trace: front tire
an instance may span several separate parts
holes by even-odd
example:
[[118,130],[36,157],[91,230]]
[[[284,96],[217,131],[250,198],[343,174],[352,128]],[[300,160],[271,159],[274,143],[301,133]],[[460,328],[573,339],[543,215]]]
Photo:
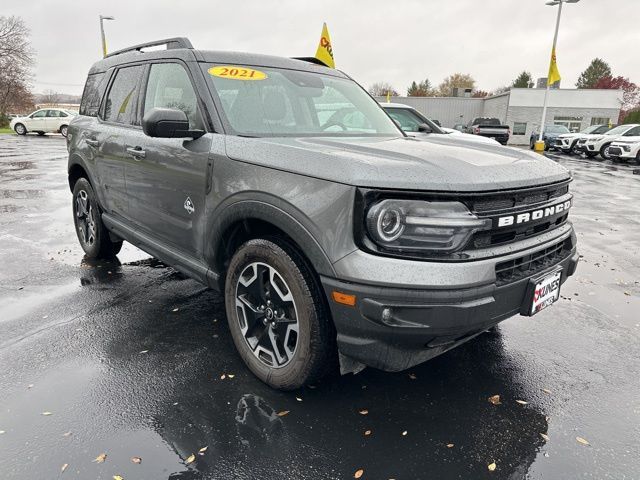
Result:
[[610,144],[604,144],[601,148],[599,152],[600,156],[605,160],[611,160],[613,156],[609,154],[609,152]]
[[112,242],[109,233],[101,219],[100,209],[94,192],[90,183],[85,178],[81,178],[74,184],[73,195],[73,204],[72,206],[76,233],[81,246],[88,258],[111,258],[119,252],[122,246],[122,241]]
[[27,131],[26,127],[23,124],[19,123],[14,126],[14,130],[18,135],[22,135],[22,136],[26,135]]
[[236,348],[248,368],[262,381],[274,388],[282,390],[293,390],[318,380],[327,374],[335,367],[337,358],[336,336],[323,295],[310,267],[294,247],[279,239],[254,239],[243,244],[232,257],[226,276],[225,291],[225,303],[228,323]]

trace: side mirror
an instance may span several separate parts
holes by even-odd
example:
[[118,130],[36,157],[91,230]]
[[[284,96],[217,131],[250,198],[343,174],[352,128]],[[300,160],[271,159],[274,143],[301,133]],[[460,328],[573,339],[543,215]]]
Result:
[[163,108],[153,108],[143,116],[142,122],[143,131],[147,136],[159,138],[191,138],[196,139],[201,137],[205,132],[201,130],[189,130],[189,121],[186,115],[183,111],[177,109]]
[[428,124],[424,123],[422,123],[418,125],[418,130],[419,132],[428,133],[432,133],[432,129],[431,128]]

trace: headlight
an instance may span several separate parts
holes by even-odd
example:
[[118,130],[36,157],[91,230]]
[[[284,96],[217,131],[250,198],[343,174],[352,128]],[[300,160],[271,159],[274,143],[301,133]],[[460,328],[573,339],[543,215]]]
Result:
[[491,228],[491,220],[479,218],[471,213],[462,203],[412,200],[397,200],[387,199],[374,204],[369,209],[366,215],[366,224],[368,233],[374,242],[381,247],[391,250],[413,252],[429,251],[447,253],[455,251],[464,246],[472,234],[478,231]]

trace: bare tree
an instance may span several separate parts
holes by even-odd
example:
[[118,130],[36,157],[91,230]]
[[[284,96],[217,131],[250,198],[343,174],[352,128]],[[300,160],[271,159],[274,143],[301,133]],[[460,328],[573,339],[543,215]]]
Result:
[[368,91],[372,96],[376,96],[381,97],[385,96],[389,93],[390,96],[398,96],[398,93],[389,82],[377,82],[370,86]]
[[47,89],[49,90],[45,90],[40,98],[40,102],[43,103],[54,106],[61,102],[61,94],[51,89]]
[[31,69],[33,62],[33,52],[30,45],[28,28],[20,17],[10,16],[0,16],[0,117],[5,117],[6,113],[11,109],[21,110],[26,108],[33,103],[30,91]]

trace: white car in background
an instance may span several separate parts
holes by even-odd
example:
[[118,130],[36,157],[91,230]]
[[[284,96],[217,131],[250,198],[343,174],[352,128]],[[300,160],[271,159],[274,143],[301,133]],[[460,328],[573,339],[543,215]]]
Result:
[[584,145],[583,150],[588,157],[594,157],[599,154],[603,159],[608,160],[613,159],[610,150],[611,144],[615,141],[620,141],[628,137],[640,136],[640,124],[628,124],[624,125],[620,125],[608,131],[602,135],[590,136]]
[[76,114],[75,112],[59,108],[47,108],[38,110],[26,116],[13,118],[10,123],[10,128],[14,130],[18,135],[25,135],[29,132],[34,132],[43,135],[46,133],[61,133],[65,138],[67,135],[67,127]]
[[442,134],[470,142],[495,145],[500,143],[493,139],[464,133],[457,130],[448,128],[440,127],[435,123],[410,106],[404,104],[392,103],[380,103],[381,106],[387,113],[400,127],[407,135],[417,137],[435,134]]
[[624,140],[617,140],[611,143],[609,150],[611,156],[613,161],[619,160],[624,161],[636,160],[640,164],[640,135],[634,136],[624,137]]
[[592,136],[602,135],[611,128],[607,125],[601,124],[603,125],[592,125],[579,132],[562,134],[557,137],[552,147],[565,153],[577,154],[581,152],[578,148],[578,141],[582,139],[586,140]]

